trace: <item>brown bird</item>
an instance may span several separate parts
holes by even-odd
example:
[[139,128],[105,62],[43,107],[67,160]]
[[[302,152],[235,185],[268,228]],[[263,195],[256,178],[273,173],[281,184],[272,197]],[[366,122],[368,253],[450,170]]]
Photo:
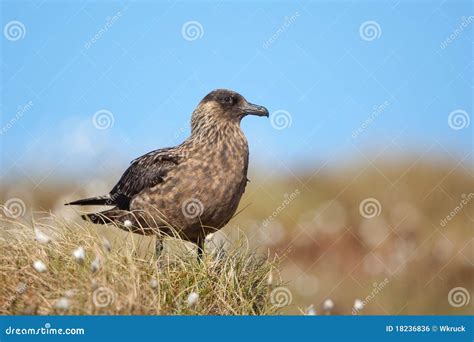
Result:
[[95,223],[114,223],[122,229],[145,235],[157,234],[156,250],[157,254],[161,253],[163,236],[176,234],[183,239],[198,244],[198,258],[202,255],[205,236],[222,228],[233,216],[246,187],[249,152],[247,140],[240,127],[240,122],[246,115],[269,116],[268,110],[264,107],[250,103],[241,95],[231,90],[217,89],[205,96],[194,111],[191,120],[191,135],[179,146],[152,151],[134,160],[108,195],[84,199],[72,202],[66,205],[102,205],[115,206],[110,210],[81,216]]

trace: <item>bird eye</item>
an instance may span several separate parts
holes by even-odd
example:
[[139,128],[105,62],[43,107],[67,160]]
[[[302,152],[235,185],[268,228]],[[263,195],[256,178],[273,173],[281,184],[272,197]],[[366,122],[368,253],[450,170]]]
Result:
[[232,101],[232,98],[230,96],[226,96],[224,99],[224,102],[229,103],[233,102]]

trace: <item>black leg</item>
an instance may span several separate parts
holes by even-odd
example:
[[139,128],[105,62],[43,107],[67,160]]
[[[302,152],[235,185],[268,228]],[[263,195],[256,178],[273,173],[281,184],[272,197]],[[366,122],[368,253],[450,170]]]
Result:
[[162,238],[157,236],[156,238],[155,245],[155,253],[156,257],[158,257],[160,256],[163,249],[163,242]]
[[199,237],[196,243],[197,245],[197,257],[199,261],[202,261],[204,249],[204,244],[205,238],[201,237]]

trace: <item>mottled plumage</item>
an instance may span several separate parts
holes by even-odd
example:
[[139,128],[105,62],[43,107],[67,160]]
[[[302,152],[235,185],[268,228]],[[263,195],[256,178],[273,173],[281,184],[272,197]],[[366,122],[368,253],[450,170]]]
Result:
[[156,150],[134,160],[108,195],[72,202],[71,205],[111,205],[115,208],[95,214],[90,214],[83,216],[95,223],[115,222],[119,227],[141,234],[157,234],[158,250],[161,245],[161,233],[171,234],[170,226],[183,239],[196,243],[201,251],[203,242],[206,235],[223,227],[234,215],[246,186],[249,154],[248,143],[240,127],[240,122],[243,117],[249,114],[269,116],[266,108],[248,103],[240,94],[229,90],[220,89],[212,92],[203,99],[193,113],[191,121],[191,136],[177,147]]

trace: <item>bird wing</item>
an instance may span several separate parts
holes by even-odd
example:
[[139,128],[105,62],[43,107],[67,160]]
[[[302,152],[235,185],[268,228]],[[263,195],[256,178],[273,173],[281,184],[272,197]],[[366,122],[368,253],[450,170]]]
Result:
[[125,210],[129,210],[129,205],[132,198],[146,188],[150,188],[158,184],[163,182],[167,173],[179,164],[182,157],[174,148],[167,148],[163,149],[157,150],[148,153],[132,161],[131,164],[124,173],[119,181],[111,191],[110,196],[119,208]]

